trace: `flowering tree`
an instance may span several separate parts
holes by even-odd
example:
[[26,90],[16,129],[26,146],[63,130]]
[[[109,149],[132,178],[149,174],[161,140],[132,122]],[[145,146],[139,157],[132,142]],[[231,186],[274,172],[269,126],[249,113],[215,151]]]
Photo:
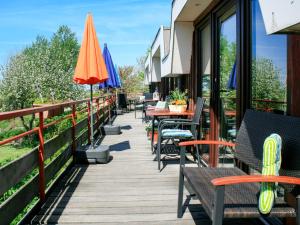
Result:
[[[16,55],[11,57],[6,65],[2,68],[1,72],[3,79],[0,84],[1,103],[1,107],[3,111],[20,109],[32,107],[33,103],[43,103],[56,100],[61,101],[80,98],[83,94],[84,90],[81,86],[74,84],[72,80],[79,50],[79,45],[74,33],[66,26],[61,26],[50,40],[39,36],[32,44]],[[25,129],[31,129],[34,118],[34,114],[28,125],[24,124]]]
[[127,93],[131,95],[135,95],[140,94],[146,90],[146,88],[144,84],[144,65],[146,57],[144,56],[143,56],[137,59],[137,64],[134,66],[124,66],[117,68],[119,69],[119,73],[122,81],[122,87],[125,91]]

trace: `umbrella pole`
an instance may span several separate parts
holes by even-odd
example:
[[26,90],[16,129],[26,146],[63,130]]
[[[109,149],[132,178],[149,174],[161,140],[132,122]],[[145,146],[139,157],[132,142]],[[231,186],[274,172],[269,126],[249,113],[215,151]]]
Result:
[[93,123],[93,86],[91,83],[90,88],[90,120],[91,136],[91,145],[94,149],[94,138]]
[[118,90],[116,87],[116,95],[115,93],[116,97],[116,110],[120,109],[119,108],[118,95]]

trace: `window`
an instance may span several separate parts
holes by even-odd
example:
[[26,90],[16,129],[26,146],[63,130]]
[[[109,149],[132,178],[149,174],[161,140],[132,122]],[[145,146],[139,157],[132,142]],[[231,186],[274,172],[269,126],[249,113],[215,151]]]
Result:
[[252,8],[252,58],[251,81],[251,108],[258,110],[285,114],[287,107],[286,103],[287,101],[287,35],[267,35],[266,32],[262,15],[258,0],[251,0]]

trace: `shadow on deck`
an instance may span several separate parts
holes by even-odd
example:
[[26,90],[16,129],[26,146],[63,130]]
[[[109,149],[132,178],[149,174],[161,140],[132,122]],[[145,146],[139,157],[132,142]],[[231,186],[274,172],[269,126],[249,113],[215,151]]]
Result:
[[[179,168],[178,163],[168,163],[162,172],[158,172],[157,167],[157,162],[153,161],[153,156],[150,149],[150,143],[147,139],[145,129],[140,119],[134,119],[134,114],[130,113],[116,117],[115,124],[121,125],[123,134],[115,136],[106,136],[102,143],[106,145],[110,145],[111,153],[113,159],[109,164],[103,165],[77,165],[71,169],[68,175],[63,178],[54,190],[42,208],[32,221],[33,224],[38,223],[63,224],[104,224],[108,225],[125,224],[135,225],[140,224],[146,225],[150,224],[163,225],[188,224],[199,224],[203,225],[210,224],[210,220],[205,213],[198,200],[189,199],[185,202],[190,202],[182,219],[177,219],[177,204],[178,178]],[[224,222],[227,224],[261,224],[256,220],[231,220]]]

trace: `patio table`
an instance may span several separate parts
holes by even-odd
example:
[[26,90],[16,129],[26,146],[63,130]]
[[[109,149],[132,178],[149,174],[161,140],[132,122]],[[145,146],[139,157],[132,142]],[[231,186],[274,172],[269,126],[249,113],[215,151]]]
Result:
[[154,124],[156,119],[158,119],[158,117],[182,117],[193,116],[194,114],[195,113],[191,110],[188,110],[184,112],[172,112],[168,109],[163,109],[165,110],[147,110],[146,112],[146,116],[151,117],[152,117],[152,127],[151,144],[151,149],[153,153],[154,151],[153,152],[154,141]]

